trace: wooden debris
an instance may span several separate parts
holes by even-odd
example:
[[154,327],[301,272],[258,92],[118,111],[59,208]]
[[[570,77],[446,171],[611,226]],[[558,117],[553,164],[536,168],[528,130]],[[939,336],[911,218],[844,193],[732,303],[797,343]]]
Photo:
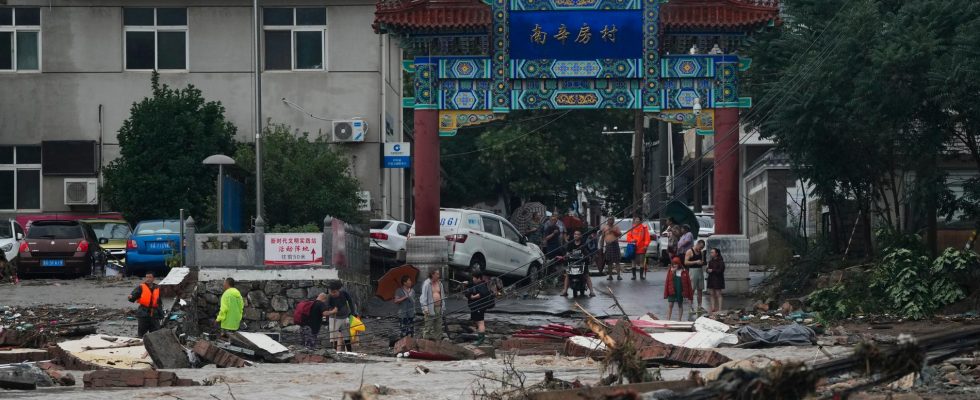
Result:
[[575,389],[538,392],[530,393],[528,397],[531,400],[556,400],[579,399],[596,399],[617,394],[625,394],[630,393],[635,394],[646,393],[664,389],[678,391],[690,389],[698,387],[698,382],[689,380],[682,380],[678,381],[665,381],[649,382],[612,386],[599,386]]

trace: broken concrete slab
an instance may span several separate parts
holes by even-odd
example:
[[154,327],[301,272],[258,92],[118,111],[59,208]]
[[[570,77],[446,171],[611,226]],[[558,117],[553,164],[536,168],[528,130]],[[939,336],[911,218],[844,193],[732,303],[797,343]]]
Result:
[[90,335],[82,339],[62,342],[57,344],[52,350],[61,365],[72,370],[86,370],[108,368],[148,369],[153,368],[153,362],[150,358],[141,340],[134,338],[119,337],[114,341],[105,340],[102,335]]
[[609,327],[594,319],[588,319],[586,322],[607,346],[614,347],[628,339],[637,350],[641,359],[652,365],[674,365],[690,367],[716,367],[731,360],[727,357],[712,350],[692,349],[665,344],[658,341],[638,328],[626,323],[618,323],[614,326]]
[[33,362],[51,359],[52,358],[50,354],[47,350],[22,348],[13,348],[15,349],[0,350],[0,364],[5,364],[25,362]]
[[607,348],[603,342],[599,339],[581,336],[570,337],[565,341],[563,353],[567,356],[576,357],[590,357],[594,359],[603,358]]
[[191,364],[188,358],[186,350],[180,343],[174,331],[170,329],[162,329],[145,334],[143,338],[143,343],[146,350],[157,368],[168,369],[190,368]]
[[232,367],[239,368],[250,364],[245,360],[226,351],[221,349],[210,342],[205,340],[198,340],[193,347],[193,352],[203,359],[214,364],[219,367]]
[[54,383],[48,375],[35,364],[27,363],[21,363],[19,364],[11,364],[0,366],[0,389],[17,390],[34,390],[39,387],[49,387],[54,386]]
[[[584,388],[563,390],[557,390],[529,393],[527,397],[531,400],[555,400],[578,399],[619,398],[636,398],[634,394],[646,393],[661,390],[682,391],[698,387],[698,382],[690,380],[682,380],[678,381],[662,381],[620,385],[612,386],[597,386]],[[628,396],[633,393],[634,397]],[[620,396],[612,396],[618,394]]]
[[406,337],[395,343],[394,348],[396,354],[400,354],[408,352],[415,352],[425,354],[430,354],[455,360],[474,359],[475,355],[469,350],[464,347],[445,341],[435,341],[423,339],[417,339],[410,337]]

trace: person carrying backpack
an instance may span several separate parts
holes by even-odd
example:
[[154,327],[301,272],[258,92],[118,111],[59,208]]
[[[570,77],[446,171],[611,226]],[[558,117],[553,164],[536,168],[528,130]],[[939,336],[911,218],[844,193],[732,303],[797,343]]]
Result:
[[313,300],[306,300],[299,303],[296,307],[294,313],[294,322],[301,327],[302,340],[304,346],[311,350],[316,350],[318,343],[318,335],[325,317],[327,294],[321,293]]

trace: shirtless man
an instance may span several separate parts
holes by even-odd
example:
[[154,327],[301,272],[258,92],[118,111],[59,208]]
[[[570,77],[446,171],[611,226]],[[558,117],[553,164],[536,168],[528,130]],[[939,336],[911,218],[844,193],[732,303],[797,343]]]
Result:
[[621,259],[620,249],[618,241],[622,233],[616,224],[614,217],[609,217],[602,229],[603,234],[604,252],[604,261],[608,275],[607,280],[613,280],[613,275],[614,269],[617,276],[618,280],[622,280],[619,263]]
[[445,298],[443,292],[444,287],[440,279],[440,270],[436,268],[431,270],[429,274],[429,278],[424,282],[420,299],[420,305],[423,311],[425,323],[425,328],[423,332],[423,338],[430,340],[438,340],[442,339],[443,333],[443,315],[445,308]]

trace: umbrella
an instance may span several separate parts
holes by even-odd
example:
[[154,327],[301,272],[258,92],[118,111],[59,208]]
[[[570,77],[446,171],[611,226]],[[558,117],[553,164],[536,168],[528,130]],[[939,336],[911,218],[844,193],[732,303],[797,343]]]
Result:
[[532,221],[532,214],[537,213],[539,217],[543,219],[548,208],[539,202],[528,202],[517,208],[512,215],[510,219],[511,222],[522,234],[538,227],[538,223]]
[[402,277],[407,276],[412,279],[414,285],[420,270],[412,265],[407,264],[393,268],[384,274],[378,281],[378,287],[376,293],[377,297],[385,301],[389,301],[393,299],[397,289],[402,287]]
[[560,220],[563,224],[567,232],[572,232],[572,231],[581,229],[585,225],[582,220],[577,217],[571,215],[567,215],[560,218]]
[[676,200],[673,200],[666,205],[663,216],[672,218],[677,225],[687,225],[691,227],[691,232],[695,239],[698,237],[700,226],[698,221],[693,211],[688,206],[681,202]]

